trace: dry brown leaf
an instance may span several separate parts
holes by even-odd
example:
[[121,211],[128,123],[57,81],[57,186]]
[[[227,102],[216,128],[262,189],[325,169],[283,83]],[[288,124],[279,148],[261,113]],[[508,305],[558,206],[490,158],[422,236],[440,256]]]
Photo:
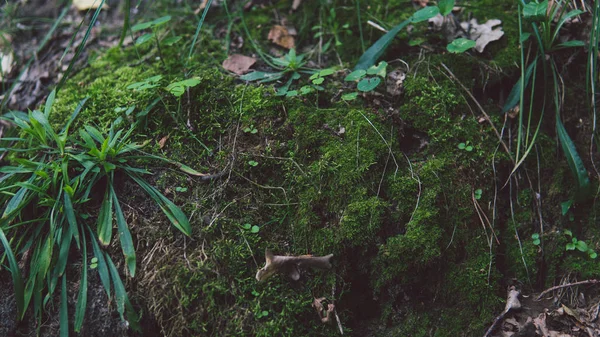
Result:
[[[80,11],[84,11],[90,9],[96,9],[100,6],[101,0],[73,0],[73,5]],[[104,9],[108,9],[110,7],[105,3],[102,8]]]
[[493,28],[499,25],[503,22],[497,19],[492,19],[487,21],[483,24],[478,24],[476,19],[472,19],[468,22],[462,22],[461,27],[466,30],[470,28],[470,34],[469,38],[476,41],[475,49],[481,53],[488,44],[493,41],[499,40],[504,34],[501,27]]
[[295,47],[295,42],[294,37],[290,34],[285,26],[279,25],[274,25],[271,29],[268,35],[268,40],[282,47],[287,49],[291,49]]
[[163,137],[159,140],[158,145],[159,143],[159,148],[162,149],[165,145],[166,141],[168,140],[170,136],[168,135],[167,135]]
[[198,8],[194,11],[194,14],[197,15],[205,8],[208,2],[208,0],[202,0],[202,2]]
[[249,71],[250,67],[257,61],[255,58],[250,57],[239,54],[232,54],[225,60],[224,60],[222,65],[224,69],[228,70],[238,75],[242,75]]

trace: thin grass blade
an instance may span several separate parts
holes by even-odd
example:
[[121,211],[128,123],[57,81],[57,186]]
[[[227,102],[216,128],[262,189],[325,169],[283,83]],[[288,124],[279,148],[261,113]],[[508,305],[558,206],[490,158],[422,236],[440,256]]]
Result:
[[577,183],[576,199],[582,200],[590,196],[591,192],[591,186],[587,171],[580,156],[577,151],[575,145],[569,136],[561,120],[557,115],[556,125],[558,138],[562,149],[570,169]]
[[112,224],[113,204],[113,200],[110,196],[109,189],[108,187],[105,192],[104,198],[101,206],[98,218],[97,227],[97,232],[100,243],[104,246],[109,246],[112,236]]
[[23,318],[25,312],[24,297],[24,290],[23,283],[20,270],[18,264],[8,241],[2,228],[6,224],[2,222],[2,226],[0,226],[0,241],[2,244],[4,249],[4,253],[7,258],[9,265],[9,270],[12,276],[16,304],[17,306],[18,318],[21,319]]
[[[87,305],[87,271],[88,267],[87,262],[87,253],[86,240],[85,235],[82,236],[83,240],[83,261],[81,269],[81,278],[78,295],[75,314],[74,328],[75,332],[80,332],[83,322]],[[83,227],[82,230],[83,233]]]
[[130,172],[126,173],[139,184],[161,208],[165,214],[169,219],[174,226],[187,236],[191,236],[191,227],[188,219],[182,211],[156,189],[150,185],[144,180],[140,178],[135,174]]
[[111,286],[109,273],[106,261],[92,230],[88,227],[90,234],[94,255],[97,259],[98,268],[97,268],[101,282],[103,285],[109,299],[111,298]]
[[374,65],[384,52],[391,43],[397,34],[404,28],[412,22],[412,18],[409,18],[396,26],[389,31],[379,39],[370,47],[369,47],[365,53],[363,53],[354,69],[355,70],[363,69],[365,70]]
[[68,337],[69,335],[68,323],[69,319],[68,314],[68,305],[66,281],[66,273],[62,275],[61,288],[60,314],[59,318],[60,322],[59,328],[60,332],[60,337]]
[[123,319],[124,321],[125,302],[127,298],[127,293],[126,295],[125,289],[119,274],[110,256],[106,255],[106,259],[110,272],[115,289],[115,296],[118,314],[119,312],[122,321]]
[[112,185],[109,186],[115,208],[116,220],[118,227],[119,237],[121,245],[128,269],[131,277],[135,277],[136,264],[136,260],[135,249],[133,243],[132,237],[125,219],[117,197]]

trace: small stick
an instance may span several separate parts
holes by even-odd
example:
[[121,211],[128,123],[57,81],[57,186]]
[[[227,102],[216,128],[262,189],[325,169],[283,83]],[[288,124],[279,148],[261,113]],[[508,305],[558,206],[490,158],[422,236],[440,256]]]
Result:
[[600,280],[592,279],[593,280],[588,280],[577,282],[565,284],[560,285],[552,287],[542,292],[536,299],[536,301],[538,301],[546,294],[555,290],[567,287],[582,285],[587,284],[595,284],[600,283]]
[[508,291],[507,300],[506,306],[504,311],[500,315],[496,317],[493,323],[485,333],[484,337],[489,337],[495,328],[498,324],[505,316],[510,310],[517,310],[521,308],[521,305],[517,297],[520,295],[520,290],[518,290],[513,286],[511,286]]

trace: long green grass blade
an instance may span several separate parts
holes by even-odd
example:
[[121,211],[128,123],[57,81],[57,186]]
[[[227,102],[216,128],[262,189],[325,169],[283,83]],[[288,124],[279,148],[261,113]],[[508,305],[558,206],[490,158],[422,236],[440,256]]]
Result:
[[[64,74],[61,80],[57,86],[56,91],[60,90],[69,76],[76,61],[77,61],[85,46],[93,28],[95,25],[99,15],[101,11],[104,6],[105,0],[100,0],[99,4],[91,19],[85,34],[77,49]],[[77,35],[74,32],[73,36]],[[69,46],[66,48],[70,48],[70,44]]]
[[119,274],[110,256],[106,255],[106,259],[110,272],[115,289],[115,296],[118,314],[119,312],[122,321],[123,319],[124,321],[125,302],[127,298],[127,293],[126,295],[125,289]]
[[51,109],[55,99],[56,95],[56,90],[52,90],[47,98],[45,105],[44,112],[44,114],[46,118],[50,115]]
[[[85,235],[82,236],[83,242],[82,246],[83,248],[83,261],[81,269],[81,277],[75,314],[74,328],[75,332],[80,332],[83,322],[87,305],[87,286],[88,288],[87,271],[88,267],[87,260],[87,251],[86,240]],[[82,233],[84,230],[82,227]]]
[[88,227],[90,235],[94,256],[98,259],[97,264],[98,264],[97,268],[101,282],[103,285],[109,299],[111,298],[111,287],[110,278],[107,265],[103,253],[100,248],[98,244],[94,234],[92,230]]
[[136,264],[136,260],[135,249],[133,243],[132,237],[125,219],[117,197],[112,185],[109,186],[114,205],[117,223],[118,227],[119,237],[121,245],[128,269],[131,277],[135,277]]
[[591,193],[591,186],[587,171],[580,157],[572,140],[569,136],[560,118],[557,115],[556,123],[557,133],[560,144],[570,169],[577,183],[576,197],[580,200],[587,198]]
[[81,111],[85,104],[89,98],[89,96],[81,100],[71,115],[70,118],[62,130],[61,133],[67,134],[70,126],[72,123],[76,118]]
[[119,48],[122,47],[124,41],[128,31],[130,27],[130,20],[131,4],[131,0],[125,0],[124,11],[124,19],[122,31],[120,39],[118,45]]
[[[512,89],[502,110],[502,113],[505,113],[516,106],[520,101],[520,97],[521,90],[523,90],[529,85],[532,72],[534,67],[537,63],[537,57],[529,65],[526,70],[525,75],[525,79],[523,82],[523,78],[519,78],[519,79],[515,84]],[[525,83],[525,85],[522,89],[522,83]]]
[[8,241],[2,228],[6,224],[1,222],[0,229],[0,241],[3,245],[4,253],[7,258],[9,265],[9,270],[12,276],[15,299],[17,307],[18,317],[20,320],[24,315],[25,311],[24,298],[24,290],[23,283],[20,270],[18,264]]
[[212,4],[212,0],[208,0],[208,1],[204,9],[200,20],[197,26],[196,31],[193,38],[188,57],[189,60],[192,56],[196,43],[198,37],[202,26],[208,12]]
[[145,181],[137,176],[136,174],[126,171],[128,175],[138,183],[162,209],[162,210],[174,226],[187,236],[191,236],[191,227],[188,219],[182,211],[156,189]]
[[100,210],[98,218],[97,227],[97,232],[100,243],[105,246],[109,245],[112,237],[112,229],[113,199],[110,197],[109,188],[106,188],[105,194]]
[[371,47],[369,47],[365,53],[363,53],[354,69],[355,70],[363,69],[365,70],[374,65],[384,52],[391,43],[397,34],[404,28],[412,22],[412,18],[409,18],[396,26],[390,30],[373,44]]
[[61,291],[60,312],[59,316],[60,324],[59,322],[60,337],[68,337],[69,335],[68,323],[69,319],[68,312],[68,304],[66,280],[66,273],[62,275],[61,287]]
[[79,248],[79,240],[80,240],[77,222],[70,195],[66,191],[62,194],[64,194],[64,209],[67,219],[69,226]]

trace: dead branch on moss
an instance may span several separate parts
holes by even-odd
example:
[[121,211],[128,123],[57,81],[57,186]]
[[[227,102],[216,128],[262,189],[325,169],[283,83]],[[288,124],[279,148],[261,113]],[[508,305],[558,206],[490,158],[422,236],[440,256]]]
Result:
[[541,294],[535,299],[539,301],[545,295],[555,290],[567,287],[571,287],[580,285],[589,284],[596,284],[600,283],[600,280],[592,279],[593,280],[588,280],[577,282],[565,284],[563,284],[556,286],[550,288],[540,293]]
[[493,323],[485,333],[484,337],[489,337],[500,321],[502,321],[507,313],[511,310],[517,310],[521,308],[521,304],[518,298],[520,294],[520,290],[517,290],[513,285],[508,289],[507,302],[504,311],[500,315],[496,317]]

